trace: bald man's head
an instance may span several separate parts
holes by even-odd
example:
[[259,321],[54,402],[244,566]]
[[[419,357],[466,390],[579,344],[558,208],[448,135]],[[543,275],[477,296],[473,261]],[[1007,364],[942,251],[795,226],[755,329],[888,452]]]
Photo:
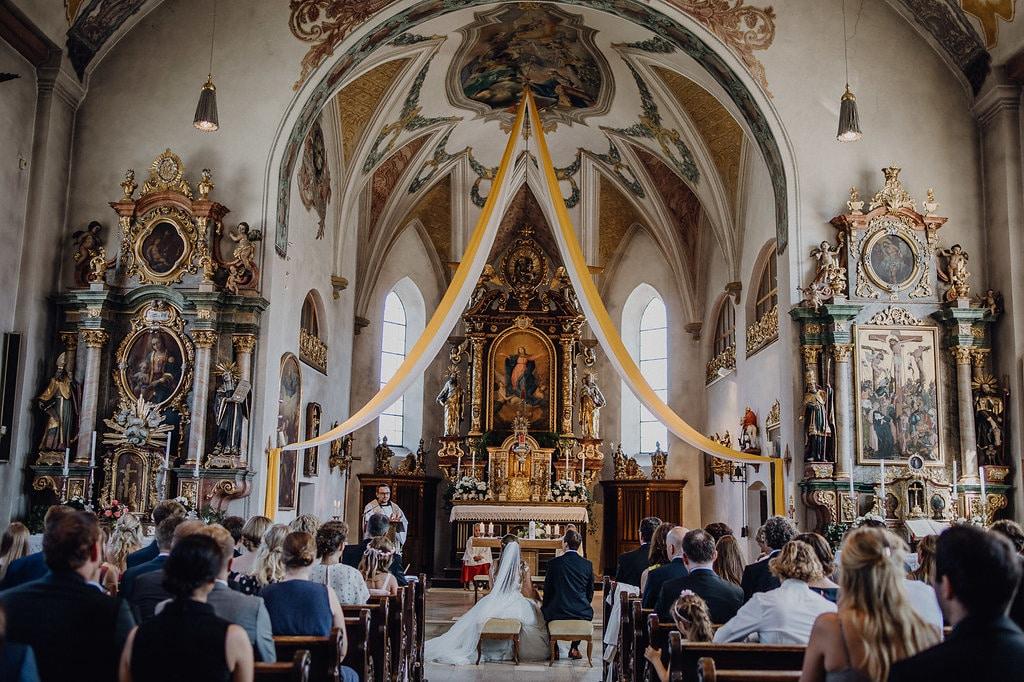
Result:
[[670,530],[666,537],[666,542],[668,554],[670,559],[683,556],[683,541],[688,531],[686,527],[676,526]]

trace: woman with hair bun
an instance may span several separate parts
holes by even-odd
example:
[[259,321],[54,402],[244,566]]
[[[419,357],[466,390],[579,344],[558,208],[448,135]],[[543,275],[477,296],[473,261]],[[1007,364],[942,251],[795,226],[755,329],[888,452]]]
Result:
[[[683,590],[673,604],[671,611],[673,620],[684,641],[703,643],[711,642],[713,638],[713,628],[708,607],[703,599],[690,590]],[[644,655],[653,668],[660,682],[669,682],[669,672],[662,659],[662,651],[649,645],[645,651]]]
[[762,644],[804,644],[808,641],[815,619],[823,613],[835,612],[837,606],[812,590],[809,585],[823,576],[822,566],[813,548],[800,540],[790,540],[769,563],[769,569],[781,582],[781,586],[766,592],[757,592],[740,609],[737,614],[717,631],[714,638],[715,643],[737,642],[754,638]]
[[937,644],[940,639],[940,632],[915,612],[907,598],[904,568],[906,547],[902,540],[886,529],[862,527],[849,533],[844,541],[840,558],[840,596],[837,612],[823,614],[815,622],[804,660],[801,682],[883,682],[888,679],[892,664]]
[[221,548],[213,538],[203,535],[188,535],[177,541],[163,568],[165,575],[163,586],[173,597],[156,616],[131,631],[127,639],[122,654],[119,673],[119,682],[174,682],[182,680],[193,682],[248,682],[253,680],[254,670],[253,650],[245,630],[217,616],[207,600],[222,565]]

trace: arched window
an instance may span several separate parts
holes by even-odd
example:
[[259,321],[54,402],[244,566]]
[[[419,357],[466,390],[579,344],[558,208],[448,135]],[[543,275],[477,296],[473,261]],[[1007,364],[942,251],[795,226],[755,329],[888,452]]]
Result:
[[311,290],[304,299],[300,314],[299,355],[301,361],[325,374],[327,373],[328,349],[322,334],[321,329],[318,297],[315,290]]
[[731,297],[726,297],[722,302],[718,310],[718,314],[715,325],[713,349],[713,356],[717,357],[729,349],[735,346],[735,310]]
[[[382,334],[382,341],[380,371],[380,386],[385,385],[393,376],[406,357],[407,345],[407,319],[405,306],[396,291],[392,290],[385,299]],[[402,396],[385,410],[379,417],[379,437],[387,437],[389,444],[401,446],[404,441],[405,413],[405,397]]]
[[777,266],[776,250],[773,248],[762,268],[756,291],[755,306],[755,322],[761,320],[777,305],[778,299]]
[[[668,324],[666,307],[660,293],[649,285],[644,283],[637,286],[627,299],[623,308],[622,327],[622,337],[627,348],[647,382],[663,401],[667,401],[668,377]],[[668,450],[667,429],[655,416],[640,403],[626,383],[622,381],[621,388],[620,435],[623,450],[631,454],[651,455],[659,442],[663,450]]]
[[748,326],[746,332],[746,352],[749,357],[778,338],[778,299],[777,254],[775,244],[771,242],[763,248],[761,256],[758,260],[761,269],[755,271],[757,278],[753,284],[755,294],[752,301],[748,301],[747,314]]
[[[660,296],[650,299],[642,315],[639,330],[639,367],[643,376],[662,401],[667,401],[668,370],[667,343],[667,318],[665,306]],[[654,453],[658,443],[667,449],[667,429],[651,412],[641,405],[639,414],[640,434],[640,452],[646,454]]]

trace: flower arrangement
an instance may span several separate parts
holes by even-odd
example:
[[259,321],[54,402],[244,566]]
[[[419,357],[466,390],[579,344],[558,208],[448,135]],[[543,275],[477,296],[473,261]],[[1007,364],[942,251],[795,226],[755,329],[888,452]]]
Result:
[[952,525],[971,525],[983,528],[986,526],[984,519],[980,516],[974,515],[969,518],[961,517],[957,517],[952,521]]
[[454,485],[452,499],[457,500],[482,500],[486,498],[488,487],[486,483],[478,480],[471,476],[462,476]]
[[88,503],[83,496],[75,495],[66,501],[67,505],[79,511],[87,511],[91,512],[94,511],[92,504]]
[[870,513],[868,514],[862,515],[855,518],[852,524],[852,528],[858,528],[868,523],[880,524],[885,525],[885,519],[879,515]]
[[590,492],[585,485],[568,479],[561,479],[554,482],[551,487],[550,494],[552,500],[558,502],[589,503],[591,499]]
[[[538,522],[534,522],[535,531],[534,534],[534,539],[548,539],[562,536],[555,536],[553,532],[553,527],[549,524],[545,525]],[[527,524],[516,529],[515,533],[517,537],[525,539],[529,537],[529,522]]]
[[130,511],[129,506],[114,499],[108,507],[102,508],[99,515],[101,520],[107,519],[113,521],[115,521]]
[[185,496],[178,496],[173,500],[183,506],[186,512],[186,517],[192,519],[198,518],[198,515],[195,506],[189,498]]

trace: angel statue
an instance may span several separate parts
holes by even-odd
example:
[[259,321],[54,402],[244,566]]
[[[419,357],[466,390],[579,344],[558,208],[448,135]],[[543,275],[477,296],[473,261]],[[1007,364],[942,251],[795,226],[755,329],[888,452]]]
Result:
[[606,400],[596,383],[596,379],[594,373],[588,373],[583,376],[580,396],[579,419],[582,438],[599,439],[599,413],[601,408],[606,405]]
[[102,226],[98,221],[91,221],[85,229],[76,231],[72,233],[76,249],[73,255],[73,259],[75,263],[76,283],[80,286],[88,286],[91,260],[102,245],[102,238],[100,234]]
[[115,260],[107,260],[104,246],[99,246],[94,252],[92,256],[89,260],[89,273],[87,278],[90,283],[105,283],[107,270],[114,265]]
[[842,249],[842,243],[834,247],[826,240],[823,240],[820,245],[812,250],[810,255],[817,260],[816,273],[811,285],[826,295],[826,300],[835,296],[841,296],[846,287],[846,276],[840,261],[840,253]]
[[453,367],[448,370],[448,377],[435,401],[444,408],[444,436],[458,436],[463,412],[463,392],[459,380],[459,371]]
[[946,258],[946,270],[939,269],[937,274],[940,280],[950,285],[945,294],[945,301],[950,302],[969,297],[970,291],[969,281],[970,275],[967,269],[968,253],[964,251],[960,244],[955,244],[951,248],[940,251],[940,255]]

